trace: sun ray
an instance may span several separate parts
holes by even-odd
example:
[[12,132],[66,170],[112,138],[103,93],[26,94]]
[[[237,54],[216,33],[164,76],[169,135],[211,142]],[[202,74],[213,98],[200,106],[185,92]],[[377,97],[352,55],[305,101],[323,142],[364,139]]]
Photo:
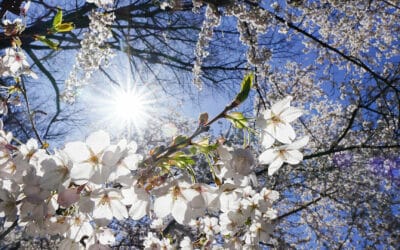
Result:
[[129,138],[134,134],[142,134],[150,122],[154,122],[162,111],[162,104],[163,100],[156,98],[156,88],[151,84],[151,80],[144,81],[142,76],[136,76],[135,78],[128,67],[121,67],[108,72],[112,81],[108,81],[104,78],[95,84],[88,86],[82,96],[85,100],[84,105],[88,107],[91,111],[89,115],[90,125],[99,129],[104,129],[118,137],[125,137]]

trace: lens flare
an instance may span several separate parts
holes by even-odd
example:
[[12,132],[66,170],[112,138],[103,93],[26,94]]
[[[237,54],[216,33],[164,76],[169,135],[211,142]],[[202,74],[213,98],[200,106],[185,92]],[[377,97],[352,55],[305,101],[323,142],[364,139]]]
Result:
[[85,89],[85,94],[81,97],[85,99],[84,104],[86,110],[90,110],[85,118],[89,121],[87,128],[92,130],[99,129],[104,129],[115,136],[129,138],[135,134],[140,136],[144,133],[150,122],[155,122],[161,110],[155,106],[160,106],[160,100],[156,100],[155,95],[156,91],[150,87],[150,84],[139,83],[131,79],[118,79],[122,77],[116,77],[115,83],[104,82]]
[[132,86],[124,87],[118,86],[120,87],[114,87],[112,92],[110,94],[110,98],[107,102],[108,110],[108,120],[113,121],[115,127],[124,127],[128,129],[132,129],[139,130],[144,127],[149,119],[151,119],[152,107],[154,100],[150,95],[150,93],[147,93],[140,89],[136,86]]

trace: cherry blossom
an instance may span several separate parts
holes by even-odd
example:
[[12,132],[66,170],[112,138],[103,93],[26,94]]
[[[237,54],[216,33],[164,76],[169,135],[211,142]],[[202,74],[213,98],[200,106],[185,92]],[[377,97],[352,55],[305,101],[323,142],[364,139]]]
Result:
[[299,149],[304,147],[308,142],[308,137],[303,137],[302,139],[292,142],[294,143],[284,145],[274,148],[268,149],[259,156],[259,160],[261,164],[269,164],[268,171],[268,175],[272,175],[281,167],[284,162],[288,163],[292,165],[298,164],[303,160],[303,156]]
[[93,3],[95,4],[99,7],[103,7],[108,5],[112,5],[114,1],[112,0],[87,0],[85,1],[89,3]]
[[189,237],[185,236],[181,241],[179,247],[180,245],[180,249],[184,249],[191,250],[193,249],[193,246],[191,241]]
[[149,232],[147,236],[144,241],[144,249],[147,250],[155,250],[153,249],[160,250],[172,250],[173,248],[173,247],[169,241],[168,238],[164,238],[161,240],[153,233]]
[[79,141],[67,143],[63,151],[68,155],[74,163],[70,175],[73,181],[78,185],[83,184],[89,181],[99,184],[104,182],[108,178],[110,171],[109,167],[103,165],[103,154],[106,149],[110,144],[110,140],[109,136],[106,132],[102,131],[92,133],[87,139],[85,143]]
[[241,186],[246,186],[252,181],[256,184],[256,179],[253,173],[255,166],[255,161],[254,157],[249,149],[240,149],[242,148],[234,149],[230,148],[223,145],[218,145],[217,151],[221,159],[217,166],[217,174],[219,178],[232,179],[233,183],[237,184]]
[[196,204],[199,200],[200,194],[196,190],[192,189],[188,183],[184,181],[176,181],[172,186],[165,189],[166,193],[156,198],[154,204],[154,212],[158,217],[163,218],[170,214],[178,223],[183,224],[187,224],[194,215],[192,209],[200,207],[205,204]]
[[122,202],[123,197],[120,191],[116,189],[99,189],[91,192],[91,199],[94,203],[93,218],[98,219],[105,219],[110,220],[114,217],[119,220],[121,220],[128,217],[128,212],[126,208]]
[[293,98],[291,96],[287,96],[287,97],[280,101],[272,105],[271,109],[266,110],[263,112],[263,116],[258,119],[257,124],[263,130],[262,137],[262,145],[266,148],[271,147],[275,140],[275,139],[282,143],[286,144],[290,143],[294,140],[296,136],[295,132],[290,124],[292,122],[296,119],[301,116],[303,112],[300,109],[290,106],[290,103]]
[[82,214],[78,214],[68,218],[67,218],[69,226],[69,229],[65,234],[66,237],[71,239],[75,241],[75,242],[79,242],[82,237],[93,234],[94,230],[92,226],[88,217]]
[[[0,217],[4,217],[9,221],[14,221],[16,218],[18,213],[17,204],[17,197],[15,197],[13,193],[12,193],[6,189],[1,189],[0,192]],[[18,192],[13,191],[17,194]]]
[[41,167],[41,171],[44,173],[40,181],[40,186],[47,190],[57,190],[60,185],[67,187],[70,182],[70,172],[73,165],[72,162],[64,152],[60,151],[56,151],[53,157],[50,157],[40,162]]
[[4,65],[7,69],[8,70],[3,73],[4,76],[17,76],[21,74],[25,74],[30,76],[37,79],[37,75],[30,70],[30,66],[28,62],[26,61],[26,57],[24,53],[22,51],[12,48],[6,48],[6,53],[2,60]]
[[142,188],[135,185],[129,188],[125,188],[121,190],[122,194],[125,198],[121,201],[126,205],[131,205],[131,206],[128,213],[131,218],[135,220],[138,220],[145,216],[149,214],[150,204],[150,196],[148,192],[143,188]]
[[70,206],[76,202],[79,201],[80,197],[80,194],[78,189],[72,188],[68,188],[70,189],[66,189],[60,192],[58,195],[57,201],[59,205],[66,208]]

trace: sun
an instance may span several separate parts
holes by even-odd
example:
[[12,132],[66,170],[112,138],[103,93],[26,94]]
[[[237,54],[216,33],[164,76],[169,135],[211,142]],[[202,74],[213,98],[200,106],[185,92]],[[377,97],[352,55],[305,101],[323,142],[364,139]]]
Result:
[[161,109],[159,107],[162,100],[155,98],[157,91],[148,84],[137,81],[125,74],[123,79],[119,73],[114,84],[105,82],[101,84],[100,83],[87,89],[83,96],[85,100],[83,104],[87,111],[85,119],[89,121],[87,129],[105,129],[115,136],[118,137],[130,138],[135,135],[143,135],[150,124],[156,122]]
[[123,90],[116,93],[113,102],[115,112],[116,110],[116,114],[121,120],[125,120],[127,122],[133,122],[141,117],[146,114],[145,109],[146,111],[146,100],[144,100],[143,95],[138,95],[138,93],[132,90],[127,91]]
[[128,128],[132,127],[137,130],[145,126],[147,121],[151,118],[152,105],[155,102],[153,98],[151,98],[150,94],[146,92],[134,85],[135,86],[122,86],[114,87],[110,95],[110,99],[107,104],[109,107],[109,115],[111,116],[109,120],[115,120],[115,122],[120,124],[120,126]]
[[[162,91],[154,75],[140,68],[140,64],[133,67],[130,61],[123,54],[114,58],[115,62],[103,72],[98,74],[93,75],[91,83],[86,86],[80,94],[80,105],[77,111],[84,110],[82,114],[82,124],[86,124],[81,130],[84,134],[86,130],[92,131],[100,129],[105,130],[111,134],[114,138],[123,138],[132,139],[143,138],[150,132],[154,132],[154,128],[158,127],[170,106],[171,101]],[[154,71],[158,77],[162,72]]]

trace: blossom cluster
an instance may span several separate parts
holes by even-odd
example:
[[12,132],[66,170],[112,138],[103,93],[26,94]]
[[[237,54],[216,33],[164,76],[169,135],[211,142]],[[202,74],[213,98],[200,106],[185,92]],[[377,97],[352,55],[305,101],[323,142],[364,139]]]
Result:
[[208,2],[200,0],[193,0],[193,11],[198,13],[198,9],[204,4],[207,4],[203,25],[197,41],[195,52],[196,59],[192,70],[194,74],[194,84],[201,90],[201,81],[200,77],[202,72],[201,68],[204,58],[208,56],[207,48],[213,35],[213,29],[219,25],[222,17],[222,15],[237,17],[237,28],[240,34],[240,39],[244,44],[248,46],[247,57],[247,61],[252,65],[259,69],[264,74],[268,71],[269,67],[268,62],[272,55],[271,50],[265,47],[259,48],[258,41],[258,34],[265,33],[271,18],[268,12],[259,8],[254,8],[248,9],[245,4],[234,1],[226,2],[225,14],[219,10],[217,6]]
[[6,77],[10,76],[16,78],[20,77],[22,75],[27,75],[37,79],[37,75],[30,69],[30,66],[26,59],[26,56],[20,47],[13,47],[11,48],[7,48],[5,51],[5,55],[1,58],[0,59],[0,75],[4,77]]
[[[103,64],[107,65],[109,60],[113,55],[112,49],[106,46],[106,41],[113,36],[110,26],[113,22],[115,18],[114,12],[104,12],[102,8],[108,9],[112,1],[94,1],[100,8],[92,11],[89,16],[90,21],[89,30],[84,36],[81,42],[81,48],[76,57],[76,62],[71,71],[69,76],[65,82],[65,88],[63,94],[63,99],[70,103],[74,102],[77,91],[84,86],[88,84],[93,73]],[[87,2],[93,2],[92,0]]]
[[108,9],[109,8],[113,5],[114,0],[86,0],[86,2],[90,3],[94,3],[97,7],[102,8]]
[[[90,249],[112,245],[116,241],[113,231],[107,227],[113,219],[124,220],[128,218],[139,220],[145,217],[154,219],[152,227],[158,232],[148,234],[143,243],[146,249],[181,247],[186,249],[210,246],[216,249],[222,248],[229,249],[236,248],[242,245],[249,249],[258,247],[259,242],[267,242],[272,232],[272,221],[279,215],[272,205],[279,197],[279,193],[259,186],[254,172],[258,162],[250,149],[231,148],[221,144],[215,151],[217,161],[214,165],[215,184],[199,183],[190,179],[185,171],[164,173],[158,165],[143,165],[143,157],[137,153],[137,144],[123,139],[113,145],[107,132],[101,131],[92,133],[85,142],[77,141],[67,143],[63,149],[57,150],[52,154],[39,148],[36,140],[31,139],[25,144],[18,146],[12,144],[13,135],[0,130],[0,183],[2,188],[0,192],[0,216],[5,217],[8,225],[16,221],[25,228],[26,233],[33,236],[56,235],[64,237],[60,244],[60,249],[77,249],[82,241]],[[200,246],[189,242],[187,237],[180,242],[178,238],[159,238],[164,228],[164,222],[169,220],[190,227],[194,233],[203,236]],[[284,153],[283,146],[278,147],[280,153],[276,156],[268,150],[259,158],[262,163],[269,162],[276,165],[279,157],[291,164],[299,163],[301,153],[289,145]],[[278,140],[285,141],[295,139],[292,134],[285,134],[292,128],[287,124],[269,124],[270,118],[267,110],[264,115],[265,123],[265,131]],[[300,115],[300,110],[289,106],[290,97],[272,106],[275,117],[280,117],[280,123],[291,121]],[[278,126],[271,130],[270,126]],[[217,239],[223,239],[222,244]]]
[[[5,49],[5,53],[0,59],[0,77],[13,77],[16,82],[19,83],[23,75],[33,77],[31,78],[37,79],[38,77],[35,72],[32,71],[30,66],[27,60],[26,56],[21,47],[22,43],[19,37],[21,33],[25,30],[26,26],[25,22],[26,14],[28,10],[30,5],[30,0],[21,9],[21,14],[24,19],[17,18],[12,21],[8,19],[2,19],[4,35],[11,38],[11,47]],[[13,86],[8,89],[5,97],[1,96],[0,109],[0,114],[6,115],[8,112],[8,103],[18,106],[20,102],[19,96],[13,96],[9,94],[18,89]]]
[[[262,130],[262,146],[267,149],[258,157],[261,164],[269,164],[268,173],[270,175],[274,174],[282,165],[283,163],[296,164],[301,163],[303,156],[299,149],[305,146],[309,140],[307,136],[295,141],[296,135],[294,130],[290,123],[302,115],[302,110],[290,106],[290,103],[293,97],[289,96],[272,105],[271,109],[268,109],[263,112],[263,116],[258,119],[257,124]],[[280,143],[280,146],[270,148],[276,141]]]
[[202,85],[200,77],[201,75],[201,66],[204,58],[208,57],[207,47],[208,47],[213,35],[213,29],[220,24],[220,15],[218,11],[214,6],[208,5],[206,9],[206,18],[203,23],[203,25],[199,34],[199,37],[197,41],[195,53],[196,59],[193,68],[194,77],[193,81],[197,88],[201,90],[202,89]]
[[[12,47],[5,49],[5,55],[0,58],[0,76],[6,77],[10,76],[18,79],[21,75],[27,75],[32,77],[36,79],[37,75],[30,69],[30,66],[26,59],[26,55],[24,53],[21,48],[21,42],[19,36],[26,28],[24,20],[17,18],[12,21],[8,19],[4,19],[2,22],[4,31],[4,34],[12,39]],[[21,8],[21,11],[24,18],[30,4],[25,4],[24,8]]]
[[[26,233],[33,236],[48,235],[59,235],[65,238],[60,244],[61,249],[73,249],[78,247],[83,236],[88,237],[85,245],[90,246],[111,244],[115,241],[112,232],[106,227],[113,217],[121,220],[128,217],[127,205],[132,206],[131,210],[136,211],[135,195],[122,195],[128,191],[132,181],[122,181],[132,173],[130,171],[135,169],[142,156],[135,154],[136,144],[122,139],[117,145],[111,145],[109,135],[101,130],[90,135],[85,142],[72,142],[67,144],[63,150],[56,150],[54,154],[48,154],[43,149],[39,149],[37,141],[33,139],[18,147],[11,145],[12,134],[0,130],[1,142],[1,162],[0,177],[1,181],[0,202],[0,212],[8,224],[18,219],[18,224],[26,228]],[[114,188],[111,183],[118,181],[126,186],[121,189]]]

